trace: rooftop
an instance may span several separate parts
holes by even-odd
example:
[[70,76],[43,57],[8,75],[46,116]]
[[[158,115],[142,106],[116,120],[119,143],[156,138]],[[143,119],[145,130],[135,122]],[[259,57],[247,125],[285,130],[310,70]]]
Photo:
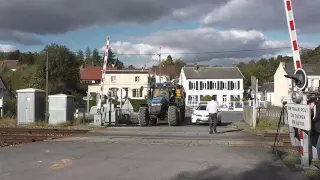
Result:
[[197,69],[194,65],[194,67],[183,67],[183,70],[187,79],[243,79],[244,77],[243,75],[237,67],[210,67],[198,66]]
[[2,60],[4,61],[0,61],[0,67],[6,67],[10,69],[16,69],[18,65],[18,60]]
[[[320,70],[319,72],[320,66],[320,65],[316,64],[301,64],[302,67],[305,72],[306,72],[307,76],[320,76]],[[284,67],[284,69],[290,77],[291,76],[295,73],[293,72],[295,72],[293,63],[283,63]]]

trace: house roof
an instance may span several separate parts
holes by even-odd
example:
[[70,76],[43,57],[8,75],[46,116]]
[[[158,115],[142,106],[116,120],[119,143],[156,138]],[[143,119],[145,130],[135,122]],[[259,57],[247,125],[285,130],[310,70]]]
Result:
[[183,67],[183,70],[187,79],[239,79],[239,78],[243,79],[244,77],[243,75],[237,67],[199,67],[198,65],[198,68],[194,67]]
[[[80,70],[80,76],[82,80],[99,80],[101,79],[102,71],[102,67],[98,66],[89,66],[91,67],[87,67]],[[110,70],[117,69],[117,67],[107,67],[107,70]]]
[[[319,72],[320,66],[317,64],[303,64],[301,65],[304,71],[306,72],[307,76],[320,76],[320,70]],[[290,76],[294,75],[294,64],[292,63],[284,63],[284,69],[287,73]]]
[[[178,74],[174,65],[163,65],[161,68],[161,75],[168,75],[173,76],[175,77],[180,75]],[[159,66],[151,68],[149,73],[153,75],[160,74],[160,67]]]
[[[93,66],[95,67],[89,67],[85,68],[80,71],[80,75],[82,80],[99,80],[101,79],[102,71],[102,67],[98,66]],[[106,74],[148,74],[148,70],[141,70],[137,69],[131,70],[117,70],[117,67],[107,67]]]
[[18,64],[18,60],[2,60],[4,61],[0,61],[0,67],[6,67],[10,69],[17,69]]
[[264,91],[269,92],[274,92],[274,82],[266,82],[268,83],[264,83],[259,87],[259,91],[262,92],[266,92]]

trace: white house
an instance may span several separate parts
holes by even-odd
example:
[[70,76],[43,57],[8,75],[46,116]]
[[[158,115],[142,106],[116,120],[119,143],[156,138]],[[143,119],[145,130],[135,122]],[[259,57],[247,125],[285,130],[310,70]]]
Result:
[[[291,92],[294,90],[291,88],[295,87],[294,81],[283,76],[288,75],[292,76],[294,73],[294,67],[293,63],[289,63],[281,62],[278,67],[274,75],[274,100],[271,104],[277,106],[282,106],[282,104],[281,100],[284,98],[288,99],[289,96],[290,98]],[[320,67],[319,65],[311,64],[302,64],[302,67],[305,71],[307,75],[308,79],[308,87],[305,91],[318,91],[319,86],[320,82]]]
[[220,105],[227,105],[230,101],[235,100],[241,100],[243,97],[243,82],[244,76],[237,67],[216,67],[200,66],[196,65],[193,67],[183,67],[180,74],[179,84],[183,86],[186,92],[187,104],[195,104],[199,103],[204,96],[209,95],[209,96],[216,95],[218,101]]
[[268,83],[263,83],[259,88],[258,96],[258,100],[263,101],[267,101],[272,103],[274,100],[274,82],[266,82]]

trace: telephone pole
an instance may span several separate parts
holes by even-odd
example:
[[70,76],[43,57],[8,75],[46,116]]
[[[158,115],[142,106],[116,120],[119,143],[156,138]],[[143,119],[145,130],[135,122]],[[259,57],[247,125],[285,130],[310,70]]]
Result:
[[162,67],[161,62],[161,48],[160,46],[159,53],[159,83],[161,83],[161,75],[162,77],[161,70]]
[[48,65],[49,67],[48,63],[49,65],[48,60],[48,51],[47,49],[46,56],[46,91],[45,89],[46,97],[46,105],[45,118],[45,122],[48,123],[49,123],[49,111],[48,107],[49,109],[48,98],[48,83],[49,85],[48,80]]

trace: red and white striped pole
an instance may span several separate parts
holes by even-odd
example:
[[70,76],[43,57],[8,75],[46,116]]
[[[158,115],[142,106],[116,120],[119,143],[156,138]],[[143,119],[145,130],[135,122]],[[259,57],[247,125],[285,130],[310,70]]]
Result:
[[[295,71],[298,69],[302,69],[301,60],[296,30],[293,12],[293,9],[291,0],[284,0],[285,8],[286,12],[287,22],[291,43],[293,60]],[[309,138],[309,132],[305,132],[304,130],[300,129],[299,129],[300,149],[301,159],[301,163],[306,166],[310,165],[309,164]]]
[[286,13],[287,21],[291,43],[293,58],[295,70],[302,68],[301,63],[299,48],[298,43],[296,31],[294,18],[293,13],[292,5],[291,0],[284,0],[286,9]]
[[110,39],[110,36],[107,36],[107,40],[105,48],[104,59],[102,73],[101,81],[100,86],[100,92],[98,98],[97,108],[100,113],[102,112],[100,111],[102,106],[102,100],[104,88],[104,84],[106,71],[107,65],[108,55]]

